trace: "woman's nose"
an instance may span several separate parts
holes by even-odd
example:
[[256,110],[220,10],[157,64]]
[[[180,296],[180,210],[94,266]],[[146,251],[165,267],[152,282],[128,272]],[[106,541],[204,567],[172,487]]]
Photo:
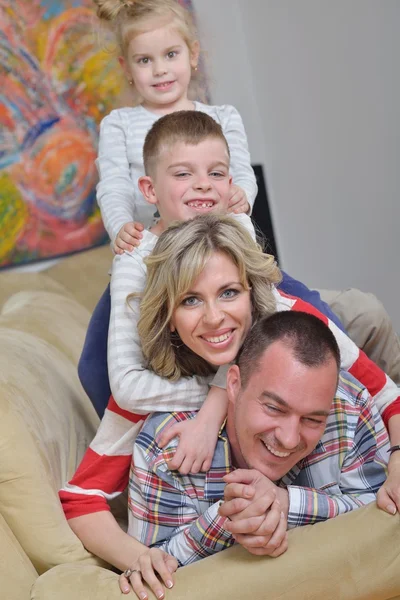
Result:
[[217,304],[211,303],[213,304],[206,304],[204,312],[204,320],[206,324],[214,326],[218,326],[224,318],[224,314],[222,310],[220,310]]

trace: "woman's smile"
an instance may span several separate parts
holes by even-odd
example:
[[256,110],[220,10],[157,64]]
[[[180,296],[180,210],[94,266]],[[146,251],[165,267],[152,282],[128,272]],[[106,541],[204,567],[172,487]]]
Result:
[[250,293],[246,283],[241,280],[238,269],[229,256],[222,252],[215,252],[208,261],[203,270],[174,311],[171,329],[177,331],[183,343],[209,363],[217,366],[230,363],[234,360],[251,325],[251,306]]

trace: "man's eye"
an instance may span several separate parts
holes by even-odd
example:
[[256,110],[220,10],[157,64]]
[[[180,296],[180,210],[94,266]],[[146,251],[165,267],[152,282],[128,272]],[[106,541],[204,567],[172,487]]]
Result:
[[312,426],[319,426],[323,424],[323,421],[318,419],[312,418],[305,418],[304,420],[309,424]]
[[282,411],[277,407],[273,405],[268,405],[268,404],[264,406],[271,412],[276,413],[281,413]]
[[188,297],[186,298],[182,301],[182,305],[185,306],[191,307],[196,306],[199,304],[199,299],[193,296],[192,297]]
[[240,293],[238,290],[232,289],[226,289],[221,295],[222,298],[227,299],[235,298]]

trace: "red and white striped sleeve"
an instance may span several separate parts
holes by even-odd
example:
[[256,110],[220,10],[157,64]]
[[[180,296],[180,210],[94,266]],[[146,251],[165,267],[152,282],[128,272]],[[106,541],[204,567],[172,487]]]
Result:
[[137,436],[147,415],[137,415],[119,408],[111,395],[110,400],[96,435],[86,452],[76,472],[70,481],[60,490],[59,494],[63,509],[67,519],[97,512],[110,510],[108,502],[122,493],[128,485],[130,467],[134,443]]
[[275,289],[275,294],[277,305],[277,311],[288,310],[293,310],[305,312],[315,315],[327,324],[336,338],[341,353],[341,368],[349,372],[361,383],[367,388],[375,403],[387,428],[390,417],[396,414],[400,414],[400,391],[396,384],[361,350],[357,347],[355,343],[328,318],[310,304],[296,297],[286,294],[280,290]]

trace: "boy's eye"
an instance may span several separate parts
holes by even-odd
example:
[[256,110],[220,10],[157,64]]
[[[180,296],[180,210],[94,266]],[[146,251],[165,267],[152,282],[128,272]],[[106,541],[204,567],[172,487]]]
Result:
[[137,62],[140,64],[148,64],[150,62],[150,58],[148,57],[143,57],[139,58]]
[[170,51],[167,53],[167,57],[170,58],[170,59],[175,57],[176,55],[177,57],[178,52],[174,50],[172,51]]
[[225,299],[232,299],[238,296],[240,292],[238,290],[232,289],[226,289],[221,295],[222,298]]
[[183,306],[192,307],[197,306],[200,302],[198,298],[194,296],[190,297],[188,297],[183,300],[182,303]]
[[191,173],[183,171],[185,172],[179,172],[175,174],[176,177],[181,178],[191,175],[189,174]]
[[225,173],[216,171],[214,171],[209,174],[214,178],[221,178],[225,177]]

